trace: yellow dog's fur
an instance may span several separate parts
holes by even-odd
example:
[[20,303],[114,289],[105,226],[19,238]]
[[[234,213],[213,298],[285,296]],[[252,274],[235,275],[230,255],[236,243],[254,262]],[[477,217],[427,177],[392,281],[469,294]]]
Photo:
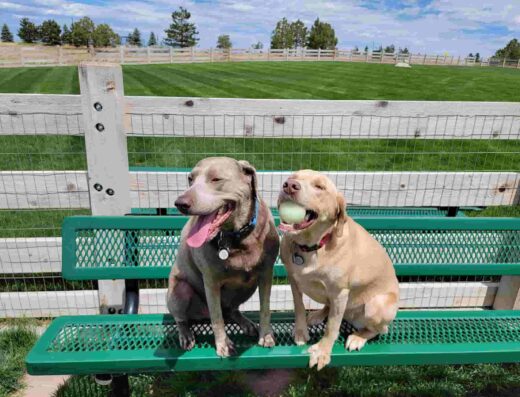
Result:
[[[317,213],[319,218],[306,229],[288,232],[283,236],[281,244],[281,257],[287,269],[295,305],[295,342],[300,345],[305,344],[309,339],[307,327],[328,318],[325,334],[321,340],[309,348],[310,356],[310,367],[317,365],[318,371],[330,362],[330,355],[333,345],[339,334],[340,325],[343,318],[352,323],[357,329],[347,340],[345,347],[350,350],[360,350],[369,339],[387,331],[389,323],[395,318],[398,307],[399,295],[398,283],[392,263],[384,248],[361,226],[345,214],[345,200],[331,180],[323,175],[311,170],[301,170],[292,175],[288,181],[297,181],[301,187],[298,191],[280,193],[279,204],[287,200],[292,200]],[[305,294],[324,305],[324,309],[311,313],[307,318],[301,294]],[[330,231],[333,237],[325,246],[314,252],[301,252],[297,245],[311,246],[318,243]],[[304,265],[297,265],[292,262],[295,251],[304,258]]]

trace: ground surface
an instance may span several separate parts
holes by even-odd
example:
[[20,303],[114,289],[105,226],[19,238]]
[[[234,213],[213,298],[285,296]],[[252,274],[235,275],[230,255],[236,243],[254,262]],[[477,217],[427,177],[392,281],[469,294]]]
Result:
[[[520,76],[519,70],[495,68],[414,66],[410,69],[396,68],[392,65],[330,62],[249,62],[245,63],[232,63],[123,66],[126,95],[183,96],[305,99],[358,99],[423,100],[489,101],[518,101],[518,83]],[[43,67],[39,68],[22,68],[0,69],[0,93],[37,93],[76,94],[80,92],[76,67]]]

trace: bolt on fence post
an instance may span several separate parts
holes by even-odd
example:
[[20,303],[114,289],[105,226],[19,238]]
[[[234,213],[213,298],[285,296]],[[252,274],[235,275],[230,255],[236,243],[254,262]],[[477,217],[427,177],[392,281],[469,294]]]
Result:
[[[87,160],[90,203],[92,215],[125,215],[131,212],[130,191],[130,180],[126,136],[123,123],[124,111],[124,102],[122,69],[120,65],[107,63],[86,62],[79,65],[79,75],[81,94],[86,153]],[[123,280],[100,280],[98,289],[100,309],[101,313],[118,312],[123,306],[125,284]]]

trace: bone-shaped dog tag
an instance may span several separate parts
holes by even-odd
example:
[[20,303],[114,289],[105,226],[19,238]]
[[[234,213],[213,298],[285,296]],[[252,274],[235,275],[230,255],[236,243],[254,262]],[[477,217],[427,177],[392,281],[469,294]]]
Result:
[[292,259],[294,264],[300,266],[304,264],[304,258],[300,255],[297,253],[293,253]]

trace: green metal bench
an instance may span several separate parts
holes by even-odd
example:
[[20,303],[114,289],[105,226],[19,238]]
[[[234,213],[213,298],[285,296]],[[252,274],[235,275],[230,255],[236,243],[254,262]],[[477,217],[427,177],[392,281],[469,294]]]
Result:
[[[179,349],[175,324],[171,316],[160,314],[137,314],[66,316],[55,319],[27,357],[28,372],[33,375],[54,374],[124,374],[122,386],[114,382],[113,387],[123,387],[118,395],[124,395],[126,374],[154,371],[183,371],[304,367],[308,365],[307,347],[296,346],[292,341],[293,313],[275,312],[272,318],[277,344],[273,349],[258,347],[254,338],[244,336],[235,324],[227,324],[227,330],[237,347],[238,355],[224,360],[215,354],[211,326],[207,323],[194,324],[196,347],[188,353]],[[510,362],[520,362],[520,311],[504,310],[460,311],[456,310],[400,311],[387,334],[369,342],[360,352],[347,352],[342,345],[352,329],[348,323],[343,323],[341,335],[333,349],[331,365],[387,365]],[[386,247],[394,262],[399,276],[520,275],[520,219],[466,218],[406,218],[358,218],[358,221]],[[138,297],[136,285],[138,279],[163,279],[167,277],[176,256],[180,232],[187,218],[179,216],[129,216],[125,217],[68,217],[63,226],[63,278],[72,280],[127,279],[127,310],[136,313]],[[323,324],[310,329],[311,343],[318,340],[323,331]],[[275,267],[275,277],[285,277],[283,266],[278,261]]]

